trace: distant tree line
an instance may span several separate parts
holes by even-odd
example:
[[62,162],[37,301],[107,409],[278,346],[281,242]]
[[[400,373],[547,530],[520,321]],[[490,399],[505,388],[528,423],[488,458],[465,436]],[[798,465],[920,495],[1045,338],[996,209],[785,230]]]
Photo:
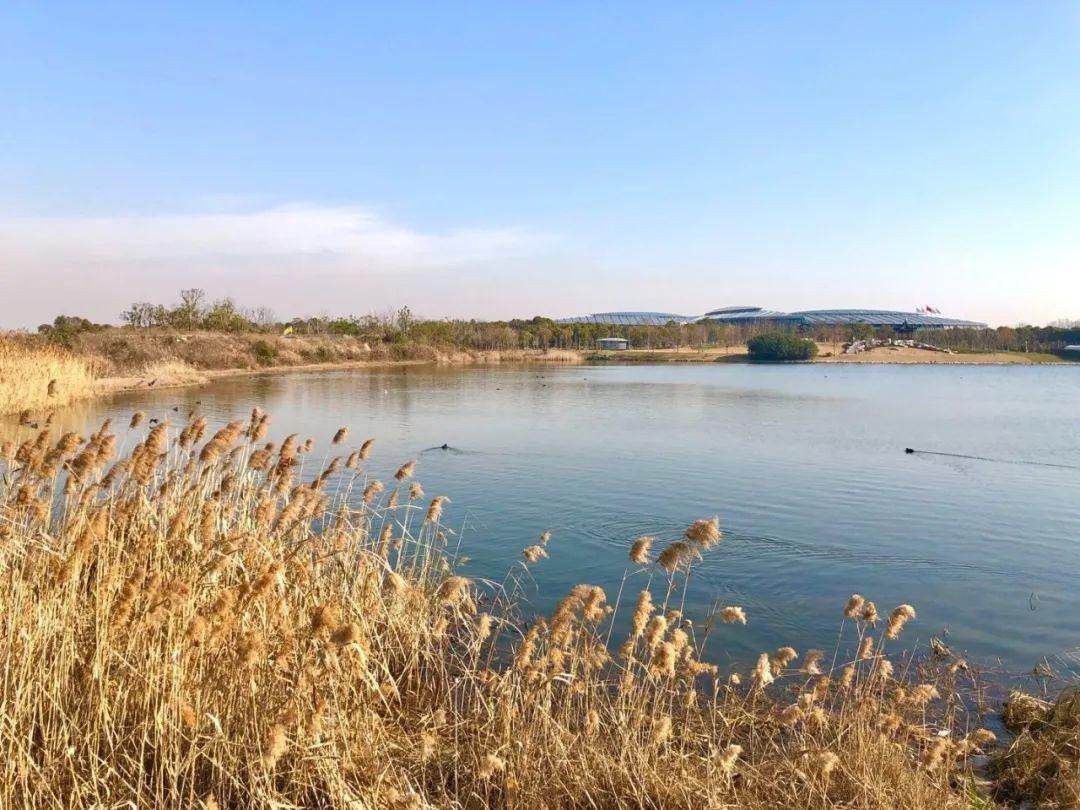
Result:
[[1047,326],[1022,325],[1013,327],[1005,326],[989,329],[936,329],[920,330],[913,334],[897,332],[889,327],[876,329],[863,325],[814,329],[803,334],[825,343],[842,343],[852,339],[881,338],[915,338],[926,343],[960,352],[1018,352],[1022,353],[1045,352],[1059,352],[1067,345],[1080,344],[1080,321],[1057,321]]
[[961,351],[984,352],[988,351],[1039,352],[1059,352],[1067,345],[1080,344],[1080,322],[1066,322],[1066,325],[999,327],[995,329],[983,330],[964,329],[943,331],[940,335],[933,333],[928,337],[924,334],[922,339],[945,348]]
[[[178,302],[172,305],[136,301],[120,315],[125,328],[246,333],[349,336],[373,343],[412,344],[480,350],[535,349],[593,349],[601,337],[626,338],[634,348],[670,350],[742,346],[759,334],[786,331],[821,342],[839,344],[869,337],[909,337],[887,328],[875,329],[865,324],[780,330],[773,324],[732,324],[713,321],[685,324],[674,322],[650,326],[628,326],[582,323],[560,323],[545,317],[497,321],[451,319],[427,320],[417,318],[408,307],[381,314],[306,317],[279,320],[269,308],[244,308],[230,298],[210,300],[202,289],[192,288],[180,291]],[[920,340],[957,351],[1055,352],[1080,341],[1080,321],[1060,321],[1043,327],[1021,326],[982,330],[976,329],[923,330],[917,333]],[[76,316],[62,315],[37,330],[51,341],[69,345],[78,333],[114,328]]]
[[[179,303],[171,306],[146,302],[135,302],[120,315],[124,326],[133,329],[162,329],[279,334],[349,336],[380,343],[409,343],[479,350],[522,349],[591,349],[600,337],[626,337],[634,347],[672,349],[725,345],[741,345],[747,338],[738,331],[719,323],[685,324],[671,323],[659,326],[615,326],[579,323],[561,324],[552,319],[539,316],[527,320],[491,321],[453,319],[423,320],[415,317],[408,306],[385,314],[307,317],[279,321],[269,309],[246,309],[229,298],[211,302],[202,289],[181,290]],[[42,326],[40,331],[47,332],[54,327]]]

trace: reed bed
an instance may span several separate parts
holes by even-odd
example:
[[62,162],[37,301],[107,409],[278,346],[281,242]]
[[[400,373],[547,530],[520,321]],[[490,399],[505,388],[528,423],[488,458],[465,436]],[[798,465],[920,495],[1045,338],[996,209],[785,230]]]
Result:
[[[625,583],[614,599],[593,584],[575,585],[549,617],[525,621],[514,582],[558,552],[558,537],[540,534],[502,586],[455,574],[446,497],[425,495],[410,461],[382,482],[368,472],[373,441],[353,441],[346,429],[320,440],[336,455],[316,461],[319,442],[294,435],[268,444],[269,416],[258,412],[214,430],[196,413],[186,425],[147,424],[138,413],[122,426],[104,425],[89,437],[28,431],[22,444],[0,447],[0,638],[0,807],[320,808],[445,807],[833,807],[967,808],[967,758],[993,740],[989,732],[967,726],[955,697],[968,673],[961,661],[894,669],[891,650],[916,612],[906,604],[886,612],[857,594],[836,610],[844,640],[835,652],[780,647],[740,671],[722,671],[709,662],[705,643],[721,644],[755,617],[738,605],[724,605],[709,617],[683,615],[681,601],[687,579],[703,555],[723,553],[717,519],[692,522],[682,539],[662,547],[651,538],[628,538]],[[617,609],[630,615],[626,638],[611,638]]]
[[29,345],[21,341],[0,336],[0,414],[13,414],[62,407],[74,401],[92,396],[93,378],[90,362],[59,347],[44,345]]

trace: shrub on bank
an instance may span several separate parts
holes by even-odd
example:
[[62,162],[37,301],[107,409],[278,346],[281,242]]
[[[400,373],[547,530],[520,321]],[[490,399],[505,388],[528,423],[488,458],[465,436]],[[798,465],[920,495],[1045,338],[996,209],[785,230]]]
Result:
[[766,333],[752,338],[747,345],[751,359],[758,361],[802,361],[811,359],[816,356],[818,352],[816,343],[789,333]]
[[251,347],[252,353],[260,364],[265,365],[271,365],[275,360],[277,356],[277,352],[275,347],[265,340],[260,339],[254,342]]

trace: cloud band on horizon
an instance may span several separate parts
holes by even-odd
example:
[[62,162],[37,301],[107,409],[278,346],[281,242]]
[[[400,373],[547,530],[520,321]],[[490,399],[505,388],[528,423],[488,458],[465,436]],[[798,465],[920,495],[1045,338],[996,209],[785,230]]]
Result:
[[[550,242],[548,237],[517,227],[479,227],[427,232],[396,223],[363,206],[292,204],[245,212],[77,217],[0,217],[0,265],[6,278],[23,279],[0,303],[0,323],[49,321],[56,310],[54,291],[64,290],[62,311],[80,311],[92,317],[115,319],[118,299],[171,299],[181,286],[204,286],[213,297],[243,293],[244,303],[281,306],[283,300],[296,299],[297,284],[313,280],[350,287],[362,280],[381,288],[387,280],[377,277],[482,266],[530,255]],[[74,288],[82,294],[79,307],[68,303]]]

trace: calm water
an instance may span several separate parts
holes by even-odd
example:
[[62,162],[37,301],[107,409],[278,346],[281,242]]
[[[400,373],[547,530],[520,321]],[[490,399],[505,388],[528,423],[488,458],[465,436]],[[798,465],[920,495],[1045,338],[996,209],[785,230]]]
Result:
[[[536,580],[535,605],[544,608],[576,582],[587,581],[617,592],[629,542],[646,533],[673,540],[692,519],[719,515],[727,537],[696,570],[688,595],[689,615],[700,622],[713,603],[742,605],[751,617],[748,628],[725,628],[710,646],[713,660],[740,659],[784,643],[833,648],[842,604],[855,590],[875,600],[883,611],[907,600],[920,613],[909,640],[947,631],[950,645],[984,664],[1023,673],[1043,656],[1063,655],[1080,641],[1080,369],[1053,367],[820,366],[773,367],[696,365],[465,369],[410,368],[358,373],[304,374],[232,380],[204,388],[121,397],[71,411],[66,421],[91,424],[110,414],[123,421],[137,407],[162,417],[201,401],[203,411],[216,420],[246,415],[254,403],[273,414],[273,438],[293,431],[317,437],[315,459],[321,460],[335,429],[346,424],[355,439],[378,437],[370,471],[385,481],[402,461],[418,457],[417,476],[429,494],[450,495],[445,521],[459,531],[468,574],[499,579],[545,528],[552,528],[551,558],[530,567]],[[903,453],[909,447],[993,458],[1073,465],[1075,469]],[[455,451],[424,451],[448,442]]]

